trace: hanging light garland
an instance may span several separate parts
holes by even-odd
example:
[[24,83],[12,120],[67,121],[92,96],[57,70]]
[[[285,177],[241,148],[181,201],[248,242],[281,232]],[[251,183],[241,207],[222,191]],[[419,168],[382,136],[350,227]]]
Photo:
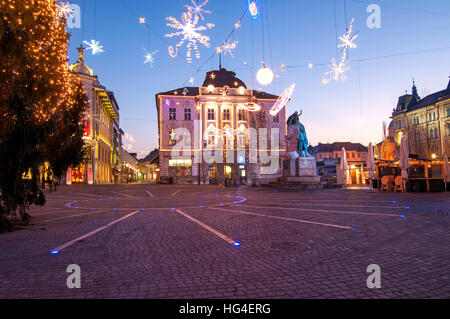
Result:
[[224,55],[226,55],[228,51],[233,58],[232,50],[236,49],[237,45],[240,42],[238,41],[231,42],[227,41],[223,41],[225,42],[221,45],[222,46],[216,47],[216,52],[219,54],[224,53]]
[[270,111],[270,115],[275,116],[285,107],[291,98],[293,94],[296,85],[295,83],[291,85],[291,86],[284,90],[284,91],[280,96],[277,101],[273,106]]

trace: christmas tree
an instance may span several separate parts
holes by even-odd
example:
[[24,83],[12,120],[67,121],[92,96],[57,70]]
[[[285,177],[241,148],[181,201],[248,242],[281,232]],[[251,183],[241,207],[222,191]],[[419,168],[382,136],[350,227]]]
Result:
[[0,232],[10,229],[9,222],[10,218],[28,221],[29,217],[27,210],[32,204],[43,205],[46,201],[40,187],[40,180],[45,166],[46,174],[61,178],[68,167],[79,164],[83,159],[83,150],[82,129],[79,124],[85,112],[87,100],[80,81],[69,69],[67,51],[70,34],[66,31],[66,11],[54,0],[0,0],[0,171]]

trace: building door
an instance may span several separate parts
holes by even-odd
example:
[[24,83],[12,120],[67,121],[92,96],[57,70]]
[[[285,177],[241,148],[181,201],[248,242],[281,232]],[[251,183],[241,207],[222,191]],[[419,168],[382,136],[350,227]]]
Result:
[[210,166],[208,175],[209,179],[209,184],[212,185],[217,185],[218,183],[217,166]]

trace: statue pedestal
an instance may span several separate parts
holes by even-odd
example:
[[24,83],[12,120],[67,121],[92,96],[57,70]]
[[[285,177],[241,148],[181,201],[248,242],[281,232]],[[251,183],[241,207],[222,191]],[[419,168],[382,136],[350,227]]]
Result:
[[311,176],[316,177],[317,175],[316,163],[316,159],[313,157],[302,157],[304,158],[299,158],[298,163],[298,176],[303,177],[307,176]]
[[320,176],[317,176],[316,161],[314,157],[308,157],[306,158],[291,159],[289,162],[289,168],[284,171],[284,176],[278,179],[279,186],[283,186],[304,189],[321,189],[324,187],[322,186]]

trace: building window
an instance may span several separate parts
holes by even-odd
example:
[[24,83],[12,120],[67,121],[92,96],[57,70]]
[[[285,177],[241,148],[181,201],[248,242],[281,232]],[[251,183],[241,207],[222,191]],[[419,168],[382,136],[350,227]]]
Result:
[[225,121],[229,121],[230,119],[230,109],[224,109],[223,112],[223,120]]
[[176,145],[176,141],[177,137],[175,131],[172,129],[169,133],[169,145],[172,146]]
[[169,108],[169,120],[175,121],[176,119],[176,108]]
[[438,138],[438,131],[436,127],[434,130],[434,138]]
[[208,120],[215,120],[215,110],[213,109],[208,109],[208,113],[207,111],[208,116]]
[[208,135],[208,142],[207,140],[208,145],[214,145],[215,143],[215,135],[211,134],[212,135]]
[[244,110],[239,110],[238,113],[238,121],[245,121],[246,119],[246,115]]
[[191,135],[189,131],[186,131],[184,134],[184,138],[183,136],[184,141],[184,145],[187,146],[191,146],[192,142],[191,141]]
[[172,159],[174,160],[169,160],[169,175],[172,176],[176,176],[180,177],[187,176],[191,176],[192,174],[192,160],[190,159]]
[[189,108],[190,109],[185,109],[184,112],[184,120],[186,121],[190,121],[192,120],[191,115],[191,109]]
[[273,117],[273,123],[279,123],[279,115],[275,115],[277,116]]
[[450,117],[450,107],[447,107],[447,117]]

